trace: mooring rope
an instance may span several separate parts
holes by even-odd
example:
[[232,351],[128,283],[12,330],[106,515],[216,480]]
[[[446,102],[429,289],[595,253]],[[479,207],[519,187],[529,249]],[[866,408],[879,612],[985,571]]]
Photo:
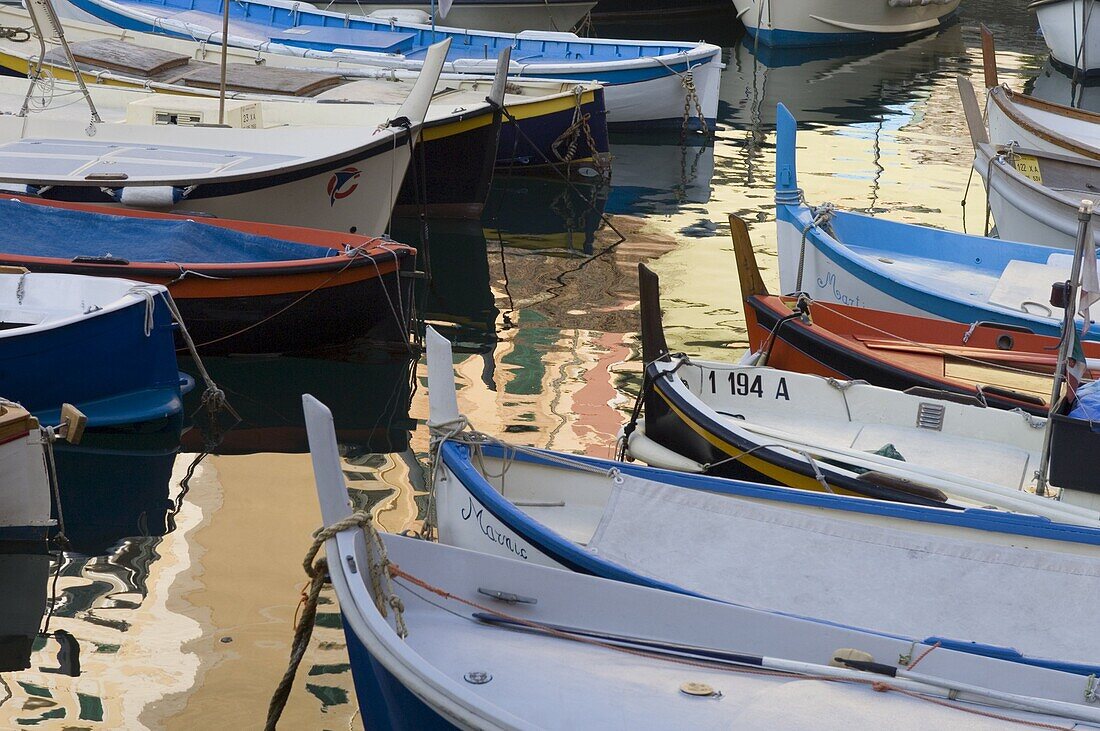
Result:
[[327,558],[316,556],[327,541],[343,531],[358,527],[364,530],[367,540],[368,571],[374,603],[384,618],[392,608],[398,637],[405,638],[408,634],[403,615],[404,608],[402,600],[393,592],[391,566],[385,547],[368,511],[358,510],[345,518],[314,532],[313,541],[303,560],[303,568],[310,581],[302,602],[302,613],[296,625],[288,665],[270,701],[264,731],[274,731],[285,707],[299,666],[309,645],[315,623],[319,594],[329,578]]

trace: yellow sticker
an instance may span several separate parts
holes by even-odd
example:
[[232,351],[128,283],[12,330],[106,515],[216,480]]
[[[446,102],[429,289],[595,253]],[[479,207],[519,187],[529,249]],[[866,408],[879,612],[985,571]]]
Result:
[[1036,157],[1028,155],[1012,155],[1013,165],[1018,172],[1039,184],[1043,183],[1041,171],[1038,159]]

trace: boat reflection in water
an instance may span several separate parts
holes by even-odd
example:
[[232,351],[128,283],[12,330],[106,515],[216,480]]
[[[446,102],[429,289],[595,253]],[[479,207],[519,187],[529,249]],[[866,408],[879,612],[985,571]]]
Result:
[[1100,112],[1100,79],[1092,77],[1074,79],[1058,70],[1049,59],[1044,61],[1039,73],[1022,86],[1024,93],[1045,101],[1078,108],[1094,112]]
[[510,247],[569,255],[589,256],[594,252],[595,233],[601,226],[608,193],[608,185],[598,174],[588,178],[575,175],[568,181],[559,177],[539,177],[520,175],[505,175],[495,178],[482,220],[486,245],[491,249],[495,241]]
[[23,552],[18,550],[4,551],[0,556],[0,588],[5,598],[0,604],[0,672],[20,671],[30,667],[32,649],[41,627],[47,599],[47,588],[51,566],[51,556],[43,550]]
[[697,133],[690,133],[682,143],[678,135],[650,134],[617,135],[612,142],[613,168],[611,188],[606,207],[609,213],[638,215],[651,214],[661,215],[674,212],[686,204],[704,204],[710,201],[715,167],[713,143]]
[[417,283],[417,308],[421,318],[441,332],[463,352],[490,352],[497,341],[496,323],[499,312],[491,286],[487,244],[481,222],[445,219],[433,219],[426,222],[427,240],[422,239],[420,221],[396,218],[393,222],[393,237],[398,240],[415,242],[421,264],[428,276]]
[[[220,454],[305,453],[308,447],[301,405],[302,393],[325,394],[333,407],[338,438],[350,450],[361,453],[404,451],[408,445],[408,432],[414,425],[408,417],[412,386],[412,350],[405,353],[383,353],[364,341],[307,357],[283,355],[203,358],[206,369],[240,418],[239,424],[225,412],[211,426],[201,408],[201,394],[191,393],[184,406],[202,428],[191,429],[183,437],[183,451]],[[198,372],[192,360],[181,357],[180,368],[191,373]]]
[[783,101],[802,124],[822,123],[831,125],[875,121],[898,113],[897,107],[909,104],[930,88],[945,69],[955,70],[966,53],[961,24],[954,24],[934,33],[897,45],[873,45],[778,49],[756,44],[747,36],[733,48],[729,62],[722,75],[720,113],[726,123],[753,130],[774,128],[776,104]]
[[87,432],[79,445],[57,443],[54,448],[65,533],[68,543],[67,552],[89,556],[108,555],[129,537],[160,537],[174,530],[172,516],[175,503],[170,497],[172,471],[180,446],[180,423],[179,419],[168,428],[153,432],[116,434]]

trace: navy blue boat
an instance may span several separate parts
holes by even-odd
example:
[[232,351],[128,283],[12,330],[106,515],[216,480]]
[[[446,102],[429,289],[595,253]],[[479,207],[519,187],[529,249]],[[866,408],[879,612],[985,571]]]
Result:
[[6,398],[20,403],[44,424],[59,424],[62,404],[72,403],[88,417],[88,427],[117,427],[171,419],[182,411],[182,393],[194,385],[192,380],[178,371],[175,353],[174,324],[163,287],[114,278],[25,272],[8,267],[0,275],[0,377]]

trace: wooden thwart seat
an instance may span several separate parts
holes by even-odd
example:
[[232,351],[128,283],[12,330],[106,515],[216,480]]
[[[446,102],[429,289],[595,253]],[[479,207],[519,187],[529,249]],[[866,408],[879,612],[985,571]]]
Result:
[[[145,47],[109,38],[69,43],[77,63],[110,70],[125,72],[144,77],[163,73],[170,70],[186,66],[191,60],[189,56],[159,49]],[[47,63],[64,65],[66,61],[62,49],[54,49],[47,53],[44,58]]]
[[[340,75],[254,65],[230,63],[227,67],[227,89],[238,92],[261,93],[298,96],[311,96],[320,92],[340,85],[343,79]],[[220,87],[220,68],[213,64],[192,64],[196,68],[179,78],[179,82],[191,87],[216,90]]]

